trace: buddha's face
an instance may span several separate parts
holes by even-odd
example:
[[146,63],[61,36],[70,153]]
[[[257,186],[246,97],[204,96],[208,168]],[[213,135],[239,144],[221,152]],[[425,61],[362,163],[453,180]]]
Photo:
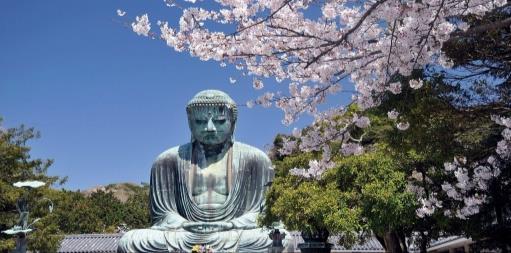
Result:
[[214,145],[224,143],[229,140],[233,132],[234,125],[232,121],[232,116],[230,111],[223,106],[206,106],[202,107],[195,107],[189,116],[189,123],[192,134],[195,139],[204,145]]

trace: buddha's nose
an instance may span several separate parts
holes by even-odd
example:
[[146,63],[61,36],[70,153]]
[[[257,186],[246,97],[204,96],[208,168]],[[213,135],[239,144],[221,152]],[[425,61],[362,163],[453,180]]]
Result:
[[212,132],[216,131],[216,129],[213,122],[211,118],[208,120],[208,122],[206,130],[208,131],[212,131]]

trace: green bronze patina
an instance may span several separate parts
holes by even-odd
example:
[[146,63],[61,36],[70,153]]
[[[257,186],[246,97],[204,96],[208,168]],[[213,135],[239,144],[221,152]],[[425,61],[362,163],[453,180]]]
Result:
[[[19,188],[24,188],[23,195],[17,199],[16,204],[16,208],[19,213],[19,219],[17,224],[11,228],[1,232],[10,235],[16,235],[16,248],[11,252],[16,253],[23,253],[27,252],[27,248],[28,242],[27,237],[28,233],[34,231],[33,225],[41,219],[39,218],[34,219],[29,225],[29,191],[32,189],[38,188],[47,184],[41,181],[33,180],[28,180],[24,181],[18,181],[12,185]],[[49,198],[44,198],[40,200],[46,200],[50,202],[49,210],[50,214],[53,210],[53,203]]]
[[191,142],[168,150],[159,155],[151,170],[150,210],[153,224],[151,228],[128,231],[120,240],[118,252],[166,252],[183,251],[190,252],[193,245],[209,245],[216,252],[266,252],[273,241],[268,237],[269,231],[256,227],[256,218],[263,205],[265,186],[274,177],[269,158],[257,148],[232,140],[237,118],[237,108],[235,103],[226,93],[215,90],[206,90],[198,93],[187,105],[188,120],[192,136]]

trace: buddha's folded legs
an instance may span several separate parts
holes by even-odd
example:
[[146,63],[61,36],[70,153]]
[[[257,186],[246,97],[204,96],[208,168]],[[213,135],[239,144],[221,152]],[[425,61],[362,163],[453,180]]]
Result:
[[149,229],[137,229],[135,230],[131,230],[125,233],[120,240],[118,246],[117,252],[122,253],[149,252],[169,252],[165,238],[165,233],[164,231]]
[[190,252],[192,247],[196,245],[208,245],[212,248],[214,252],[267,252],[272,242],[268,235],[269,231],[258,228],[249,230],[232,230],[207,234],[193,233],[183,230],[169,231],[165,231],[150,229],[144,229],[132,230],[123,235],[119,243],[118,252],[179,252],[181,251]]

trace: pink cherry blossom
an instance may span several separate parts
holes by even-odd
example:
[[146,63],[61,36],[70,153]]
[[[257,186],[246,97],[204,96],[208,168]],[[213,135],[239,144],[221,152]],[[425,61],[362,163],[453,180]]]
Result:
[[505,127],[501,134],[503,138],[497,144],[495,148],[495,155],[491,155],[482,160],[469,163],[465,157],[455,157],[453,161],[444,163],[444,170],[446,174],[453,174],[457,181],[454,186],[448,183],[442,184],[442,190],[446,193],[448,197],[461,203],[460,208],[454,208],[454,212],[447,212],[461,219],[466,219],[473,215],[478,213],[482,204],[486,203],[489,187],[493,180],[499,177],[501,173],[501,163],[498,159],[509,160],[511,156],[510,152],[511,148],[511,143],[508,136],[510,132],[511,121],[507,118],[492,115],[491,118],[494,122]]
[[126,12],[120,9],[117,9],[116,14],[117,12],[117,15],[121,17],[124,16],[125,16]]
[[253,85],[254,89],[257,89],[258,90],[263,88],[264,86],[263,82],[260,80],[256,78],[256,79],[253,80]]
[[399,82],[392,82],[394,83],[390,83],[388,88],[387,88],[391,93],[396,94],[400,94],[402,90],[401,89],[401,83]]
[[370,124],[370,120],[369,118],[365,116],[360,117],[356,116],[358,117],[354,118],[355,125],[360,128],[365,128],[369,126]]
[[[283,96],[282,101],[274,103],[285,112],[284,123],[291,123],[299,118],[299,114],[320,112],[316,107],[324,102],[326,97],[341,90],[340,80],[351,80],[356,90],[353,99],[363,109],[378,105],[378,95],[388,90],[396,95],[402,90],[399,83],[391,81],[395,74],[409,76],[413,69],[419,69],[429,63],[450,65],[441,52],[442,45],[455,29],[466,29],[467,25],[462,22],[452,22],[453,18],[465,15],[480,15],[506,4],[507,0],[473,0],[468,3],[463,0],[446,1],[442,0],[422,1],[382,0],[356,2],[327,0],[322,2],[309,1],[263,0],[253,1],[243,0],[235,1],[219,0],[219,6],[212,7],[199,1],[187,0],[195,3],[189,7],[181,7],[182,13],[178,25],[170,27],[167,22],[160,22],[160,35],[167,45],[178,51],[187,51],[193,56],[205,61],[212,60],[225,64],[232,63],[239,70],[259,78],[274,77],[277,81],[289,80],[291,96]],[[150,29],[148,18],[145,13],[132,24],[133,30],[140,35],[148,36]],[[309,13],[311,8],[320,8],[321,18],[311,18]],[[230,31],[220,29],[218,24],[236,28]],[[258,81],[254,81],[254,88],[261,89],[265,87]],[[166,4],[177,8],[174,1],[167,0]],[[420,87],[420,81],[416,84],[412,83],[412,87]],[[299,85],[303,91],[296,91]]]
[[423,85],[423,80],[419,79],[420,80],[415,80],[413,79],[409,81],[409,86],[413,89],[418,89],[422,87]]
[[388,112],[387,113],[388,118],[392,120],[396,120],[398,118],[399,114],[399,112],[398,112],[394,109]]
[[407,130],[410,126],[411,125],[407,122],[399,122],[396,126],[399,130],[403,131]]
[[144,14],[144,15],[136,17],[136,22],[134,22],[131,24],[133,31],[139,35],[148,36],[151,28],[148,16],[148,14]]

